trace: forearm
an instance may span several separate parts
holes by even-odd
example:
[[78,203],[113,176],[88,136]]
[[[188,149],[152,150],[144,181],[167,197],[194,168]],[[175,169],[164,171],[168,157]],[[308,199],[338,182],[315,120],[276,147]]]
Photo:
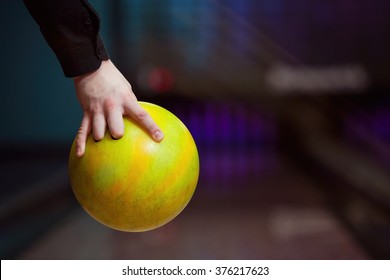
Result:
[[79,76],[94,71],[99,68],[102,60],[107,60],[108,56],[107,52],[99,35],[99,26],[100,20],[98,15],[86,0],[24,0],[27,8],[39,26],[44,38],[56,55],[63,69],[65,76],[70,77]]

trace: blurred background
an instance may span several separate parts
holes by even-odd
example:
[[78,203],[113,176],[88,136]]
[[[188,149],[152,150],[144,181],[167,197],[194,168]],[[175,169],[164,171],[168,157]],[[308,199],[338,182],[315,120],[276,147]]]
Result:
[[386,0],[261,0],[89,0],[103,18],[101,34],[113,61],[131,83],[138,98],[164,106],[179,116],[192,132],[199,148],[201,167],[199,184],[192,201],[180,216],[162,228],[144,233],[124,233],[108,229],[91,219],[75,201],[67,176],[68,153],[82,116],[71,81],[63,76],[59,64],[21,1],[1,0],[0,7],[1,68],[0,137],[0,258],[25,259],[385,259],[390,258],[390,75],[389,67],[390,57],[390,2]]

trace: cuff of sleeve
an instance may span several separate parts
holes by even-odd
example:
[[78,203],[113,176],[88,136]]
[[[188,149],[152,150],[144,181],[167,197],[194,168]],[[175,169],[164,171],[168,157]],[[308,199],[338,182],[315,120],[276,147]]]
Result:
[[57,54],[57,57],[60,63],[65,76],[69,78],[72,78],[96,71],[100,67],[102,60],[108,60],[109,56],[100,38],[98,38],[96,46],[95,44],[83,45],[73,50],[61,54]]

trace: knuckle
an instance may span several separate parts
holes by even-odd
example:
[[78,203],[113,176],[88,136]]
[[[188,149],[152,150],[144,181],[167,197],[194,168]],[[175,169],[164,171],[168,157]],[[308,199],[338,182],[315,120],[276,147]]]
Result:
[[116,107],[116,103],[114,99],[113,98],[109,98],[105,101],[104,106],[106,110],[107,111],[111,111],[115,109]]
[[145,120],[147,118],[148,114],[145,110],[141,110],[135,113],[135,117],[137,121],[141,122]]
[[102,110],[101,111],[101,106],[97,103],[93,103],[95,104],[91,104],[89,108],[89,111],[88,111],[91,115],[95,115],[101,112]]
[[76,138],[76,144],[77,146],[81,146],[83,142],[83,140],[80,136]]
[[77,133],[78,137],[77,138],[78,141],[82,141],[81,137],[82,137],[87,133],[87,129],[83,126],[80,126]]

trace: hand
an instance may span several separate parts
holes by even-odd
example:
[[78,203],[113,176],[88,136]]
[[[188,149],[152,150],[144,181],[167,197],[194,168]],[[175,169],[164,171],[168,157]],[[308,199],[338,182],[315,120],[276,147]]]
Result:
[[98,141],[102,140],[105,134],[106,125],[107,126],[113,138],[118,139],[122,137],[124,133],[123,115],[127,115],[140,123],[157,143],[163,139],[163,133],[151,117],[139,104],[133,92],[130,84],[114,65],[110,60],[107,61],[103,61],[99,69],[93,72],[73,79],[77,96],[84,113],[76,138],[76,153],[78,157],[82,157],[85,151],[86,140],[91,130],[94,139]]

